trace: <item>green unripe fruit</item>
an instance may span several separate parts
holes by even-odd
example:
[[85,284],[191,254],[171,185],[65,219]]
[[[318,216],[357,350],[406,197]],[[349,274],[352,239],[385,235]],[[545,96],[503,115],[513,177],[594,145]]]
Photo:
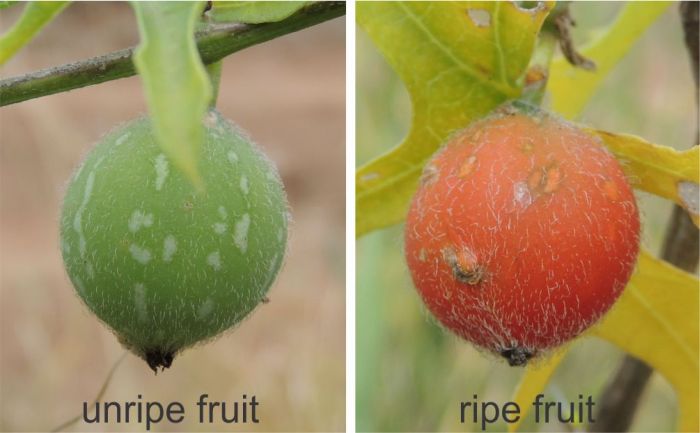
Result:
[[282,263],[287,241],[287,202],[281,181],[273,164],[236,128],[215,111],[210,111],[205,122],[206,135],[199,166],[205,187],[205,192],[197,192],[187,178],[171,164],[158,145],[148,118],[134,120],[107,135],[88,155],[69,183],[63,205],[60,230],[63,259],[69,276],[79,295],[88,307],[115,332],[122,344],[144,359],[154,371],[158,366],[169,367],[175,355],[182,349],[227,330],[238,323],[263,301]]

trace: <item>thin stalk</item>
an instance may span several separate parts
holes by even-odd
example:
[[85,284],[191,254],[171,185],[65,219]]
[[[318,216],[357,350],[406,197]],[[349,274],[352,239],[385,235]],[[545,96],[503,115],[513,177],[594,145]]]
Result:
[[[97,395],[94,400],[89,407],[95,406],[104,395],[110,382],[114,375],[117,369],[121,364],[126,357],[129,352],[125,351],[124,352],[113,365],[103,383]],[[72,418],[51,430],[51,432],[57,432],[62,431],[67,428],[79,422],[82,417],[82,413]]]
[[[46,69],[20,76],[0,80],[0,107],[40,97],[130,76],[137,74],[131,59],[134,47],[78,62]],[[254,45],[327,21],[345,14],[345,2],[332,1],[315,3],[284,20],[278,22],[253,25],[248,25],[233,23],[217,25],[213,24],[196,34],[197,45],[204,64],[214,63],[233,53]]]
[[546,92],[546,88],[551,61],[553,57],[558,40],[556,34],[544,28],[540,34],[535,49],[525,76],[525,84],[523,93],[519,99],[537,106],[541,105],[543,99]]
[[223,61],[219,61],[206,65],[207,72],[209,76],[212,86],[212,98],[210,102],[210,107],[214,108],[217,102],[220,84],[221,75],[222,71]]

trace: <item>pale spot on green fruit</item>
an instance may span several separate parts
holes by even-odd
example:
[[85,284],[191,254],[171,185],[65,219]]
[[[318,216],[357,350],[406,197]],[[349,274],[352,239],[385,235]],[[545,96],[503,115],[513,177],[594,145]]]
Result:
[[248,244],[248,233],[250,225],[250,217],[246,212],[242,217],[235,225],[234,239],[235,245],[242,251],[240,252],[246,253]]
[[235,164],[238,160],[238,157],[236,153],[232,151],[230,151],[227,153],[227,157],[228,159],[231,164]]
[[248,180],[246,176],[242,176],[240,180],[240,187],[242,192],[247,195],[249,191]]
[[207,264],[209,265],[216,271],[220,270],[221,266],[221,260],[220,253],[217,251],[212,253],[207,256]]
[[150,251],[135,244],[131,244],[129,247],[129,251],[133,259],[140,263],[144,265],[148,263],[151,259],[151,255]]
[[61,219],[61,248],[67,272],[83,301],[103,322],[113,329],[123,344],[148,362],[152,368],[168,365],[180,350],[214,336],[235,325],[261,303],[280,268],[286,248],[287,206],[282,184],[274,167],[245,136],[213,110],[207,118],[207,131],[199,165],[205,184],[205,192],[197,193],[187,178],[173,166],[157,144],[148,118],[137,119],[109,134],[91,151],[73,177],[66,192]]
[[227,224],[225,223],[215,223],[214,225],[213,223],[213,228],[214,232],[220,235],[225,233],[227,229]]
[[165,237],[163,247],[163,261],[168,262],[172,261],[173,256],[177,250],[177,243],[176,239],[173,235],[169,235]]
[[161,190],[169,172],[169,167],[168,163],[167,158],[164,154],[160,154],[156,157],[155,162],[156,180],[155,182],[156,190],[159,191]]
[[131,215],[129,219],[128,224],[129,230],[133,233],[135,233],[143,227],[150,227],[153,223],[153,214],[147,214],[140,210],[135,210]]

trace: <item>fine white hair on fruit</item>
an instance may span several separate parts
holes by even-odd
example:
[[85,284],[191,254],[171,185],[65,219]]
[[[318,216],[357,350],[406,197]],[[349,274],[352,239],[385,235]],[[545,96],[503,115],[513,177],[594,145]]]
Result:
[[285,256],[288,219],[285,212],[288,207],[282,184],[274,166],[254,145],[214,111],[209,117],[201,163],[201,173],[206,185],[206,194],[197,194],[185,176],[169,167],[167,156],[157,144],[151,119],[140,118],[119,127],[95,145],[67,186],[61,217],[61,251],[68,274],[85,305],[114,331],[123,345],[145,360],[151,368],[169,367],[179,352],[235,326],[264,300]]
[[148,317],[146,303],[146,289],[143,283],[136,283],[134,286],[134,300],[138,319],[141,321],[146,321],[147,317]]

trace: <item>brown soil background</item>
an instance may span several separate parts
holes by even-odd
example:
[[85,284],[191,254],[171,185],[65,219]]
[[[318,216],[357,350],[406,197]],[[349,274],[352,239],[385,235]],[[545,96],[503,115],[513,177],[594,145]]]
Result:
[[[345,388],[345,145],[345,20],[338,19],[230,55],[225,62],[217,107],[249,133],[278,166],[288,191],[293,218],[287,261],[270,293],[271,302],[261,307],[237,329],[208,344],[183,352],[171,369],[155,377],[142,360],[129,355],[117,371],[103,400],[132,402],[142,393],[143,400],[184,403],[186,416],[181,424],[160,423],[152,431],[216,431],[237,429],[224,423],[199,425],[195,403],[201,393],[208,393],[210,400],[234,402],[244,394],[258,396],[261,424],[239,426],[246,430],[344,430]],[[64,183],[91,145],[113,126],[146,112],[139,77],[132,77],[0,108],[0,374],[0,431],[45,431],[80,413],[83,401],[92,401],[110,368],[123,351],[114,336],[81,304],[63,270],[58,244],[58,218]],[[2,75],[8,77],[101,54],[138,43],[134,17],[127,3],[75,3],[62,13],[45,31],[3,68]],[[89,425],[80,423],[71,430],[90,431],[145,431],[144,424]],[[19,5],[2,12],[0,31],[7,29],[22,10]]]

